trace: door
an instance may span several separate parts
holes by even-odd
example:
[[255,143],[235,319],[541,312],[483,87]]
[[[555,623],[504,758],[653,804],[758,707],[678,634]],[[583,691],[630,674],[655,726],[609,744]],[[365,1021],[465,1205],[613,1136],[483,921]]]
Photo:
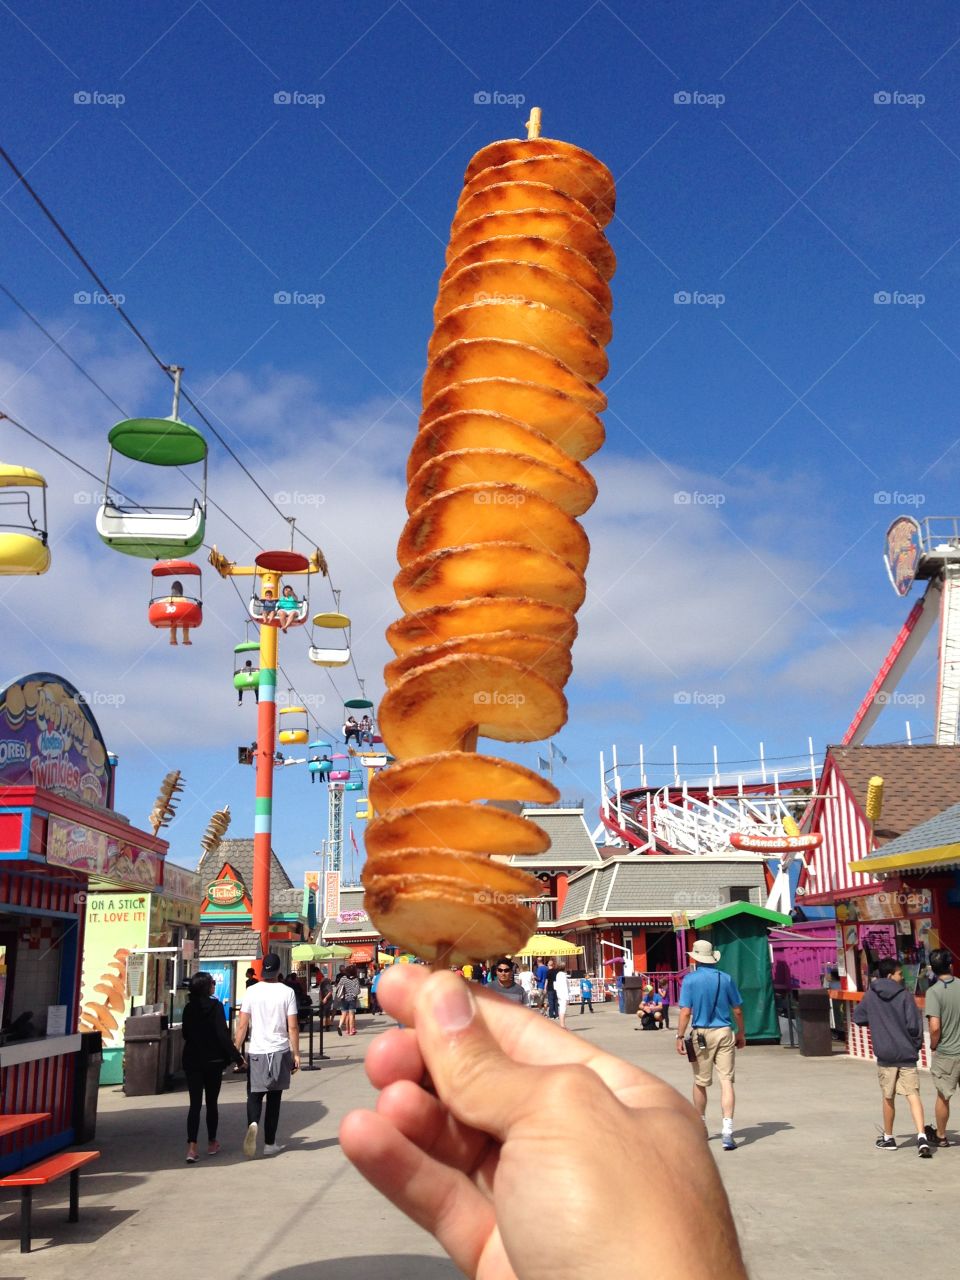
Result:
[[230,1025],[230,1008],[234,1001],[233,985],[234,965],[230,963],[210,963],[205,966],[205,971],[210,973],[214,980],[214,997],[223,1004],[228,1025]]

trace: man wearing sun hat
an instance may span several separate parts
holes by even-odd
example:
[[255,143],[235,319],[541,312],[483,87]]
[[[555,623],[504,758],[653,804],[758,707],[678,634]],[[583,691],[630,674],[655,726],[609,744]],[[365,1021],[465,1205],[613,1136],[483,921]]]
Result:
[[[736,1049],[745,1047],[745,1036],[741,996],[731,976],[715,967],[721,956],[706,939],[697,939],[688,955],[694,968],[684,977],[679,998],[680,1018],[677,1036],[677,1053],[686,1054],[685,1038],[690,1027],[695,1054],[693,1102],[706,1124],[707,1089],[712,1084],[714,1067],[720,1080],[722,1122],[721,1138],[724,1151],[737,1149],[733,1135],[735,1059]],[[732,1027],[734,1020],[737,1028],[735,1035]]]

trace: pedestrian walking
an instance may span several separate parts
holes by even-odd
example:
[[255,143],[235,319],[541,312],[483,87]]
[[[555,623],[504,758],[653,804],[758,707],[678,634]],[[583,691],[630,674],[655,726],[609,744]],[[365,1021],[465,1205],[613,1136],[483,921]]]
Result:
[[494,980],[489,989],[494,991],[499,995],[522,1006],[526,1004],[526,999],[523,987],[515,979],[513,963],[504,956],[496,961],[494,968]]
[[950,1100],[960,1081],[960,984],[953,974],[951,952],[938,948],[930,953],[930,966],[937,980],[927,991],[925,997],[925,1013],[928,1023],[931,1047],[934,1051],[931,1066],[931,1073],[937,1092],[935,1107],[935,1126],[925,1125],[925,1131],[931,1146],[946,1147],[951,1145],[946,1132],[950,1111]]
[[547,1008],[548,1016],[552,1019],[556,1019],[558,1015],[556,985],[557,968],[555,959],[549,959],[547,963],[547,969],[544,986],[547,998]]
[[592,1016],[594,1012],[593,1005],[593,986],[591,978],[588,974],[580,980],[581,1002],[581,1015],[584,1015],[586,1008],[589,1007]]
[[382,967],[375,965],[373,975],[371,979],[369,991],[370,1012],[376,1017],[381,1011],[377,997],[377,990],[381,979]]
[[359,1002],[360,980],[357,974],[356,966],[350,964],[345,970],[337,985],[336,996],[341,1011],[337,1029],[338,1035],[356,1035],[356,1012]]
[[[676,1041],[677,1053],[690,1057],[694,1068],[693,1103],[706,1124],[707,1089],[712,1085],[714,1069],[720,1081],[722,1126],[721,1139],[724,1150],[736,1150],[733,1128],[735,1104],[735,1051],[746,1046],[741,996],[731,976],[715,968],[721,956],[706,939],[697,939],[688,955],[694,966],[682,981],[679,1001],[680,1017]],[[692,1033],[688,1050],[688,1027]],[[734,1020],[737,1029],[735,1034],[732,1028]]]
[[527,969],[522,969],[514,977],[524,991],[525,1004],[530,1005],[532,993],[535,987],[535,977],[531,970]]
[[182,1061],[189,1093],[189,1106],[187,1124],[187,1163],[196,1163],[201,1110],[205,1099],[209,1156],[215,1156],[221,1148],[218,1139],[218,1101],[224,1069],[231,1060],[242,1066],[244,1057],[231,1041],[222,1003],[214,998],[215,981],[211,973],[200,971],[190,979],[190,994],[182,1016],[183,1053]]
[[557,1004],[557,1015],[561,1028],[566,1028],[565,1018],[569,1002],[569,981],[565,966],[561,964],[557,968],[554,986]]
[[893,1131],[896,1095],[906,1097],[916,1129],[918,1154],[925,1159],[933,1154],[925,1130],[917,1064],[923,1036],[921,1015],[913,997],[902,984],[902,966],[897,959],[885,958],[878,965],[879,977],[874,981],[853,1013],[854,1024],[869,1027],[877,1063],[882,1099],[883,1129],[875,1144],[879,1149],[894,1150],[897,1146]]
[[272,952],[263,958],[260,981],[245,992],[234,1040],[239,1050],[249,1030],[247,1093],[247,1130],[243,1144],[243,1154],[250,1159],[255,1155],[263,1104],[266,1098],[264,1122],[264,1155],[276,1155],[284,1148],[276,1142],[282,1095],[290,1085],[291,1077],[300,1067],[298,1009],[294,990],[278,981],[281,969],[280,958]]

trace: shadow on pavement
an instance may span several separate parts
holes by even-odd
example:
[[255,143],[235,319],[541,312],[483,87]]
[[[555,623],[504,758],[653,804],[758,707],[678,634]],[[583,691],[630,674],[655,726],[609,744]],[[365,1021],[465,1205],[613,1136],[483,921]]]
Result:
[[269,1280],[458,1280],[462,1280],[462,1272],[446,1259],[433,1256],[396,1254],[388,1257],[369,1255],[315,1262],[270,1273]]
[[735,1129],[735,1136],[738,1147],[747,1146],[780,1132],[793,1130],[795,1126],[785,1122],[765,1122],[740,1129]]

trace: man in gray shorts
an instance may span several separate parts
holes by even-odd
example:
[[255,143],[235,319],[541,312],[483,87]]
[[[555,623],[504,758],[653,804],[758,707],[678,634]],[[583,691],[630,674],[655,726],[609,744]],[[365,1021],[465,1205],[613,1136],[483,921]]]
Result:
[[924,1129],[932,1146],[945,1147],[951,1145],[946,1133],[950,1110],[950,1099],[960,1080],[960,984],[953,974],[951,953],[944,949],[933,950],[930,956],[930,966],[937,980],[927,991],[925,997],[925,1015],[928,1021],[931,1047],[934,1051],[930,1072],[937,1091],[935,1109],[936,1126],[928,1125]]
[[263,960],[260,981],[245,991],[235,1035],[236,1047],[242,1051],[248,1031],[250,1036],[246,1057],[248,1065],[247,1130],[243,1144],[244,1155],[251,1159],[255,1154],[263,1101],[266,1097],[263,1151],[265,1155],[276,1155],[283,1149],[276,1141],[282,1093],[289,1087],[292,1073],[300,1068],[298,1011],[295,993],[291,988],[278,983],[281,969],[280,958],[271,952]]

